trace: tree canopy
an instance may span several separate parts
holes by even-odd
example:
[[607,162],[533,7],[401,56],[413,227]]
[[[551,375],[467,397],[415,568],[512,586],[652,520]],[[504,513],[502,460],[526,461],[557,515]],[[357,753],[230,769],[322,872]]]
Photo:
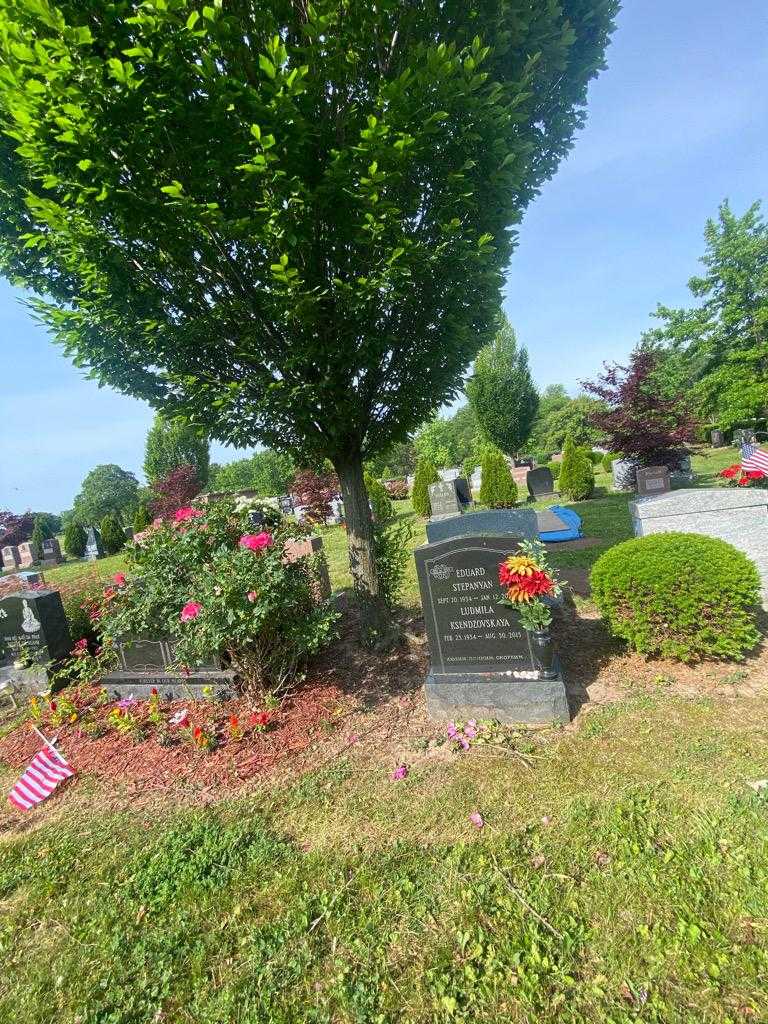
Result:
[[542,394],[529,441],[528,448],[533,452],[552,454],[563,450],[567,438],[571,436],[576,446],[591,446],[606,441],[606,435],[594,422],[594,415],[604,408],[601,402],[584,394],[572,399],[562,385],[549,385]]
[[690,309],[658,306],[656,315],[664,325],[647,333],[644,339],[645,346],[664,345],[673,357],[663,366],[662,381],[671,377],[673,389],[685,388],[702,414],[725,429],[768,416],[768,226],[760,214],[760,203],[755,203],[739,218],[725,201],[719,208],[717,219],[709,219],[704,231],[706,247],[702,260],[705,272],[688,280],[688,288],[700,304]]
[[216,472],[211,474],[209,484],[210,490],[230,492],[247,489],[255,490],[259,497],[273,497],[287,493],[289,485],[295,471],[295,467],[290,457],[285,454],[269,450],[264,450],[244,459],[240,459],[216,468]]
[[501,451],[509,455],[516,455],[530,434],[539,402],[539,397],[531,376],[526,348],[518,346],[515,331],[504,316],[501,325],[492,342],[482,348],[477,356],[472,377],[468,380],[466,388],[471,407],[474,412],[481,432],[485,439]]
[[138,482],[133,473],[124,470],[114,464],[103,464],[90,471],[83,481],[80,492],[75,499],[73,506],[73,518],[85,525],[98,525],[107,514],[114,513],[123,521],[127,521],[138,505]]
[[492,332],[502,281],[523,211],[569,149],[583,118],[588,83],[601,67],[618,0],[445,0],[360,2],[356,0],[117,3],[107,0],[0,0],[0,127],[7,140],[0,158],[0,269],[43,296],[34,307],[67,354],[99,380],[202,427],[208,436],[240,446],[262,442],[310,463],[328,457],[338,470],[346,507],[352,574],[358,592],[375,599],[377,588],[370,517],[361,462],[401,440],[455,393],[465,367]]
[[422,426],[414,437],[413,443],[419,457],[432,463],[438,468],[455,467],[461,465],[466,457],[478,455],[481,443],[478,424],[474,411],[468,404],[459,408],[451,417],[437,417]]
[[168,421],[158,413],[147,436],[143,469],[149,485],[164,477],[182,465],[192,465],[200,483],[205,484],[208,478],[210,461],[208,441],[204,438],[191,426],[181,421]]

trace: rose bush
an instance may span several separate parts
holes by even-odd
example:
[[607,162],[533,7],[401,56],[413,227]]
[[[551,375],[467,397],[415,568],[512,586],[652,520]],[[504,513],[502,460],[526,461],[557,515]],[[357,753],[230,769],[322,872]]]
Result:
[[194,510],[185,508],[165,522],[154,522],[128,550],[129,573],[105,591],[99,626],[106,642],[130,636],[168,638],[173,642],[180,667],[193,667],[217,652],[237,671],[244,686],[274,691],[285,685],[308,659],[331,640],[337,614],[328,603],[318,603],[312,594],[324,556],[319,554],[289,563],[284,556],[285,541],[307,535],[303,528],[270,509],[258,509],[262,520],[254,533],[253,506],[224,499]]

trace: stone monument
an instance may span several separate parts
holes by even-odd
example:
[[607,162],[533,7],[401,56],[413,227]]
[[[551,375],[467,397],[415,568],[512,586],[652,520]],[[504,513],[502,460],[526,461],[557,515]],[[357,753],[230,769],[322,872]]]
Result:
[[723,431],[717,429],[713,429],[710,434],[711,444],[713,448],[720,448],[725,446],[725,437]]
[[637,469],[637,465],[632,459],[615,459],[612,463],[612,471],[613,489],[616,491],[634,491],[636,486],[635,479]]
[[23,569],[30,568],[35,562],[35,554],[31,542],[27,541],[18,545],[19,563],[19,567]]
[[526,481],[530,498],[532,501],[543,500],[553,497],[556,493],[554,479],[551,471],[548,467],[544,466],[526,471]]
[[507,536],[509,540],[520,539],[535,540],[537,536],[537,518],[534,510],[519,508],[521,509],[500,509],[477,511],[428,521],[426,525],[427,541],[432,543],[456,537],[486,534]]
[[750,428],[738,429],[733,431],[733,445],[739,447],[744,444],[754,444],[756,440],[756,435],[754,430]]
[[506,535],[478,535],[428,543],[416,549],[415,558],[431,658],[429,673],[425,684],[428,713],[438,719],[464,718],[495,719],[505,723],[543,724],[570,720],[565,688],[556,657],[536,646],[535,637],[521,627],[517,610],[500,603],[504,593],[498,579],[498,565],[519,548],[518,542]]
[[635,535],[640,536],[663,532],[695,533],[722,539],[742,551],[755,563],[761,576],[763,604],[768,608],[768,490],[754,488],[722,488],[681,489],[653,497],[639,498],[629,504]]
[[639,467],[636,472],[636,488],[639,496],[662,493],[671,490],[670,473],[668,466]]
[[104,556],[104,551],[100,531],[96,528],[92,526],[87,528],[87,541],[84,556],[86,560],[94,561]]
[[463,512],[464,506],[470,503],[469,489],[466,479],[457,477],[451,480],[441,481],[429,485],[428,490],[431,508],[432,519],[437,519],[448,516],[454,516]]
[[0,647],[5,660],[25,659],[42,666],[65,657],[70,652],[71,644],[69,628],[59,591],[43,590],[14,592],[0,600]]
[[13,572],[19,567],[20,559],[18,549],[16,546],[7,545],[2,548],[2,563],[4,571],[9,572]]
[[42,544],[42,557],[40,563],[41,567],[46,568],[50,568],[62,563],[64,559],[62,555],[58,538],[45,538]]

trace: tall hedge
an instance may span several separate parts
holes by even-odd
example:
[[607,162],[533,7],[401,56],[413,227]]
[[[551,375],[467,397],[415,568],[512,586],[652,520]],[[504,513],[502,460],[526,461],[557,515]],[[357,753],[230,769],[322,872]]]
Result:
[[383,523],[391,519],[394,514],[392,501],[384,485],[367,471],[364,476],[365,484],[375,523]]
[[35,560],[40,560],[43,554],[42,549],[43,541],[54,536],[54,533],[45,517],[40,514],[35,517],[33,529],[30,540]]
[[478,501],[490,508],[509,508],[514,506],[517,501],[518,495],[517,486],[512,476],[504,455],[497,449],[489,447],[483,455],[481,464],[482,478]]
[[558,483],[560,494],[571,500],[579,501],[590,497],[595,487],[594,469],[588,449],[576,446],[571,435],[566,440]]
[[431,513],[431,507],[428,489],[429,485],[440,480],[438,471],[434,463],[422,457],[417,464],[412,493],[412,500],[414,512],[420,517],[429,517]]
[[591,574],[592,597],[614,635],[626,640],[636,651],[651,656],[660,655],[690,662],[708,657],[738,659],[755,646],[761,636],[754,622],[759,599],[760,578],[756,567],[744,554],[722,540],[694,534],[664,533],[630,540],[612,547],[597,560]]
[[80,558],[84,555],[87,543],[87,535],[85,529],[78,520],[70,519],[65,529],[63,543],[64,551],[73,558]]
[[103,518],[100,525],[100,531],[103,545],[106,555],[112,555],[118,553],[124,546],[126,542],[126,536],[119,519],[116,514],[110,513]]

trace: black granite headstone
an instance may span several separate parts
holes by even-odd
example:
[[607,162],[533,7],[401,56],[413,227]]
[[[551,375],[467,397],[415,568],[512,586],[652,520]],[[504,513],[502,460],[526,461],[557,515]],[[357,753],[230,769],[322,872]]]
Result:
[[548,467],[539,467],[529,471],[526,476],[526,481],[529,493],[532,500],[538,500],[552,496],[555,492],[554,480],[551,471]]
[[45,538],[42,543],[42,556],[40,562],[41,566],[45,568],[53,567],[61,563],[63,559],[59,542],[57,538]]
[[563,680],[558,673],[554,678],[544,678],[527,630],[522,629],[516,609],[502,604],[503,590],[498,578],[499,564],[520,548],[510,536],[493,535],[456,538],[420,546],[414,553],[431,658],[430,670],[426,684],[427,707],[432,716],[493,718],[501,721],[538,723],[569,720]]
[[87,528],[87,539],[85,553],[86,560],[96,560],[104,556],[104,551],[100,531],[96,528],[92,526]]
[[0,600],[0,655],[7,660],[14,660],[21,657],[28,657],[40,665],[66,657],[71,648],[71,639],[66,615],[58,591],[39,590],[18,592]]

